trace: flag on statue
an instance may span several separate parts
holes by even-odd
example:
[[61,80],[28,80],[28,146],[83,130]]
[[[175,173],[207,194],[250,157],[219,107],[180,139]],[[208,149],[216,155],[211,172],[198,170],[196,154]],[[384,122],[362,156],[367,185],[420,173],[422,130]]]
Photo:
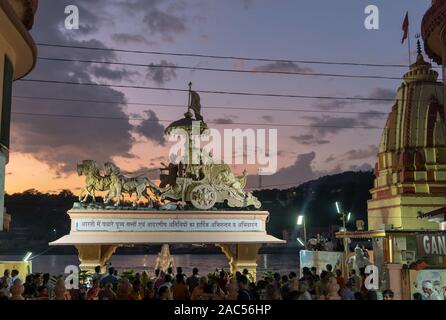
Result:
[[203,119],[203,117],[201,115],[201,106],[200,97],[198,93],[194,91],[191,91],[191,97],[190,108],[194,111],[196,119],[202,121]]
[[407,12],[403,22],[402,29],[404,32],[402,40],[402,44],[404,43],[407,38],[408,40],[409,28],[409,17],[408,12]]

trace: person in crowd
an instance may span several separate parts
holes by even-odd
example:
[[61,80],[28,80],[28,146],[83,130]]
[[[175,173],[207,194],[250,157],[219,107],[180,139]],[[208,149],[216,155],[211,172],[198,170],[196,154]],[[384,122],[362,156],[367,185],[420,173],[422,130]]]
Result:
[[251,292],[248,288],[248,278],[244,275],[243,275],[238,279],[238,283],[239,291],[238,300],[253,300],[253,296]]
[[378,293],[376,290],[368,290],[366,294],[366,300],[373,301],[379,300]]
[[343,289],[341,288],[344,288],[346,283],[344,277],[342,275],[342,271],[338,269],[335,271],[336,275],[336,280],[341,290]]
[[320,280],[315,284],[315,293],[317,297],[326,296],[327,294],[327,287],[329,280],[329,273],[326,271],[322,271],[320,276]]
[[274,285],[272,284],[268,284],[266,287],[266,296],[265,294],[266,300],[281,300],[281,297],[279,289]]
[[102,276],[101,271],[101,265],[100,267],[99,265],[95,267],[95,271],[92,277],[92,279],[93,281],[97,279],[97,280],[101,280]]
[[28,274],[25,279],[25,283],[23,284],[24,288],[24,290],[23,294],[25,298],[30,298],[36,295],[36,292],[37,288],[36,288],[33,280],[34,276],[32,274]]
[[199,271],[197,268],[193,268],[192,275],[186,279],[186,284],[188,287],[190,293],[191,295],[193,291],[199,284]]
[[112,283],[108,281],[100,291],[98,295],[99,300],[116,300],[117,298],[116,294],[115,293],[112,288]]
[[161,286],[159,290],[159,299],[162,300],[173,300],[171,291],[169,287],[167,286]]
[[154,283],[156,280],[160,275],[161,270],[159,269],[155,269],[155,275],[153,279],[152,279]]
[[45,286],[47,289],[49,298],[52,298],[54,294],[54,286],[50,281],[51,276],[50,275],[49,273],[44,273],[42,277],[42,286]]
[[221,270],[219,274],[218,284],[219,288],[224,292],[225,295],[227,292],[227,288],[228,279],[224,270]]
[[147,285],[147,284],[150,280],[150,278],[147,272],[145,271],[143,271],[141,277],[141,281],[142,291],[144,291]]
[[413,300],[423,300],[423,297],[421,293],[419,292],[417,292],[413,294]]
[[11,286],[9,285],[9,281],[3,277],[3,281],[0,284],[0,296],[5,297],[8,299],[9,299],[11,294],[10,292]]
[[261,300],[266,300],[266,287],[268,284],[268,283],[264,278],[263,280],[259,280],[257,284],[257,289],[258,299]]
[[354,294],[354,300],[359,300],[357,301],[365,300],[365,298],[364,294],[360,291],[356,292]]
[[201,277],[197,286],[196,286],[192,292],[191,296],[191,300],[202,300],[203,295],[205,286],[207,285],[208,281],[207,277]]
[[3,276],[4,277],[0,278],[0,287],[2,286],[5,281],[6,281],[8,289],[11,286],[13,281],[11,276],[10,271],[9,269],[5,269],[4,272]]
[[423,292],[422,294],[423,300],[443,300],[443,298],[441,294],[435,290],[431,281],[429,280],[427,280],[422,283],[422,288]]
[[[353,288],[353,281],[349,279],[345,284],[345,286],[340,289],[340,295],[342,300],[355,300]],[[338,283],[339,285],[339,282]]]
[[353,283],[353,287],[352,288],[354,292],[358,292],[361,291],[362,284],[362,280],[360,276],[358,275],[357,274],[355,269],[352,269],[350,272],[350,276],[348,280],[349,280]]
[[224,296],[219,288],[217,283],[214,281],[209,283],[207,283],[204,287],[202,296],[200,300],[221,300],[225,297]]
[[167,274],[166,274],[164,278],[164,281],[158,289],[158,290],[165,286],[167,286],[171,291],[172,283],[172,279],[171,275]]
[[115,268],[113,274],[114,276],[117,280],[118,282],[120,279],[120,277],[118,273],[118,269],[117,271]]
[[174,300],[178,300],[182,301],[187,300],[189,299],[190,295],[189,291],[185,283],[184,279],[184,275],[181,273],[177,273],[175,282],[172,286],[171,288],[173,299]]
[[226,286],[226,295],[225,300],[237,300],[238,298],[238,289],[239,291],[237,280],[235,277],[231,277],[233,278],[230,278]]
[[20,279],[21,280],[19,276],[19,271],[17,269],[13,269],[11,272],[11,283],[15,283],[13,282],[17,279]]
[[253,279],[251,274],[250,274],[248,269],[244,268],[242,272],[242,275],[246,276],[248,279],[248,281],[252,281]]
[[104,287],[106,283],[111,283],[113,287],[118,283],[118,279],[116,275],[115,276],[115,271],[114,267],[110,267],[108,270],[108,275],[102,277],[100,281],[101,288],[102,287]]
[[[312,300],[312,297],[309,291],[309,284],[305,281],[299,283],[299,295],[297,300]],[[295,292],[295,290],[292,291]]]
[[273,285],[278,289],[280,289],[281,285],[280,280],[281,282],[281,279],[280,274],[276,272],[275,274],[274,272],[273,279]]
[[92,285],[92,287],[88,290],[86,299],[89,300],[98,300],[98,297],[100,289],[100,280],[96,277],[97,278],[93,278]]
[[132,288],[129,295],[129,300],[135,301],[142,300],[141,289],[141,282],[139,279],[135,279],[132,284]]
[[331,276],[335,277],[335,274],[333,272],[333,266],[331,264],[327,264],[326,266],[326,270],[328,274],[328,277],[333,277]]
[[53,299],[58,300],[71,300],[71,297],[68,291],[66,290],[65,281],[63,278],[59,278],[56,282],[54,290],[55,298]]
[[42,285],[38,288],[39,296],[39,300],[50,300],[49,292],[47,287],[43,285]]
[[394,300],[394,292],[392,290],[388,289],[383,291],[383,300]]
[[[177,267],[176,270],[176,275],[178,275],[178,274],[182,276],[184,281],[185,284],[187,280],[187,279],[186,275],[183,272],[183,268],[181,267]],[[176,281],[176,277],[175,275],[175,279]]]
[[25,300],[24,295],[23,297],[24,290],[24,286],[19,278],[16,278],[13,283],[10,290],[11,295],[10,300]]
[[169,275],[171,279],[175,279],[174,278],[173,268],[171,267],[170,266],[167,270],[167,274]]
[[116,293],[116,299],[119,300],[129,300],[129,296],[132,289],[131,287],[132,287],[128,278],[122,277],[118,282]]
[[165,273],[163,271],[159,271],[157,276],[154,282],[154,288],[155,292],[158,292],[159,289],[162,284],[164,284],[165,280]]
[[318,273],[317,272],[317,268],[315,267],[311,267],[311,272],[313,279],[313,283],[315,283],[320,280],[320,277]]
[[365,295],[367,295],[368,290],[367,289],[365,286],[367,276],[365,272],[365,268],[364,267],[360,267],[362,268],[359,268],[359,275],[361,279],[361,287],[360,291]]
[[154,300],[156,296],[153,286],[154,285],[153,281],[151,281],[149,280],[146,285],[144,289],[144,296],[143,300]]

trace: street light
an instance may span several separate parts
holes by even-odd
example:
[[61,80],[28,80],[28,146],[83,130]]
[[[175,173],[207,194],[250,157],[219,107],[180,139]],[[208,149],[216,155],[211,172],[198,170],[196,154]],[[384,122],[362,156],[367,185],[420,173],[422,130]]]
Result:
[[351,216],[351,212],[349,212],[347,218],[347,222],[350,221]]
[[305,245],[300,238],[297,238],[297,240],[301,246],[305,247]]
[[32,254],[32,252],[27,252],[23,259],[23,262],[27,262],[31,256]]
[[336,209],[338,214],[341,214],[340,207],[337,201],[335,203]]
[[[303,246],[305,247],[306,250],[307,238],[306,221],[305,216],[303,215],[299,215],[297,221],[297,225],[299,225],[299,226],[303,225],[304,238],[304,242]],[[299,237],[298,240],[299,241],[300,241]]]

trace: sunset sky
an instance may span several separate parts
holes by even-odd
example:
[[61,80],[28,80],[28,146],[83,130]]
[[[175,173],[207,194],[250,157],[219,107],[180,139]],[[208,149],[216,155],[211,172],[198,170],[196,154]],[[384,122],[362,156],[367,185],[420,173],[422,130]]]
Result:
[[[420,32],[421,18],[432,1],[394,0],[280,0],[133,0],[129,1],[109,0],[40,0],[32,34],[36,43],[133,50],[292,60],[369,63],[374,64],[408,64],[408,45],[401,45],[402,31],[401,26],[406,10],[410,14],[412,50],[415,59],[415,34]],[[147,172],[155,179],[160,162],[166,162],[169,146],[162,135],[165,125],[183,116],[186,109],[167,105],[187,105],[187,92],[87,86],[19,81],[14,86],[10,161],[7,167],[6,190],[10,194],[32,188],[47,192],[57,192],[67,188],[77,192],[84,180],[75,173],[76,164],[85,158],[102,162],[112,159],[125,171]],[[48,80],[187,89],[188,82],[192,80],[194,90],[263,93],[289,95],[355,97],[392,99],[402,80],[323,77],[308,74],[317,73],[401,77],[408,67],[376,67],[236,60],[58,48],[38,45],[40,58],[60,58],[208,68],[302,72],[308,75],[285,75],[206,71],[59,61],[39,59],[35,69],[26,79]],[[290,187],[326,174],[352,170],[371,170],[374,164],[381,132],[392,102],[247,96],[201,93],[202,112],[209,125],[216,128],[277,128],[279,141],[279,172],[273,176],[263,178],[263,185]],[[371,3],[380,8],[380,30],[371,31],[364,29],[364,8]],[[80,30],[64,29],[65,5],[78,5],[80,12]],[[62,99],[103,101],[108,103],[96,103],[53,100]],[[120,119],[75,118],[76,115],[115,118]],[[257,178],[251,177],[250,186],[257,185]],[[235,166],[236,173],[243,171],[243,166]],[[297,109],[302,111],[281,111],[277,109]],[[249,166],[250,173],[255,175],[255,167]],[[150,121],[130,120],[139,117]],[[153,104],[145,107],[134,103]],[[250,110],[227,109],[236,107]],[[236,123],[257,124],[248,126]],[[268,109],[255,111],[251,108]]]

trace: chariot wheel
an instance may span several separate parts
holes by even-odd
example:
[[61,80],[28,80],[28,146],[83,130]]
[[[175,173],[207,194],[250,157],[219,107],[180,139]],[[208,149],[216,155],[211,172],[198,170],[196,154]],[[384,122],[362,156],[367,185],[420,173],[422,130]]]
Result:
[[199,184],[192,188],[190,195],[190,200],[193,206],[198,209],[205,210],[212,209],[215,204],[217,200],[217,194],[215,190],[211,185],[207,184]]

